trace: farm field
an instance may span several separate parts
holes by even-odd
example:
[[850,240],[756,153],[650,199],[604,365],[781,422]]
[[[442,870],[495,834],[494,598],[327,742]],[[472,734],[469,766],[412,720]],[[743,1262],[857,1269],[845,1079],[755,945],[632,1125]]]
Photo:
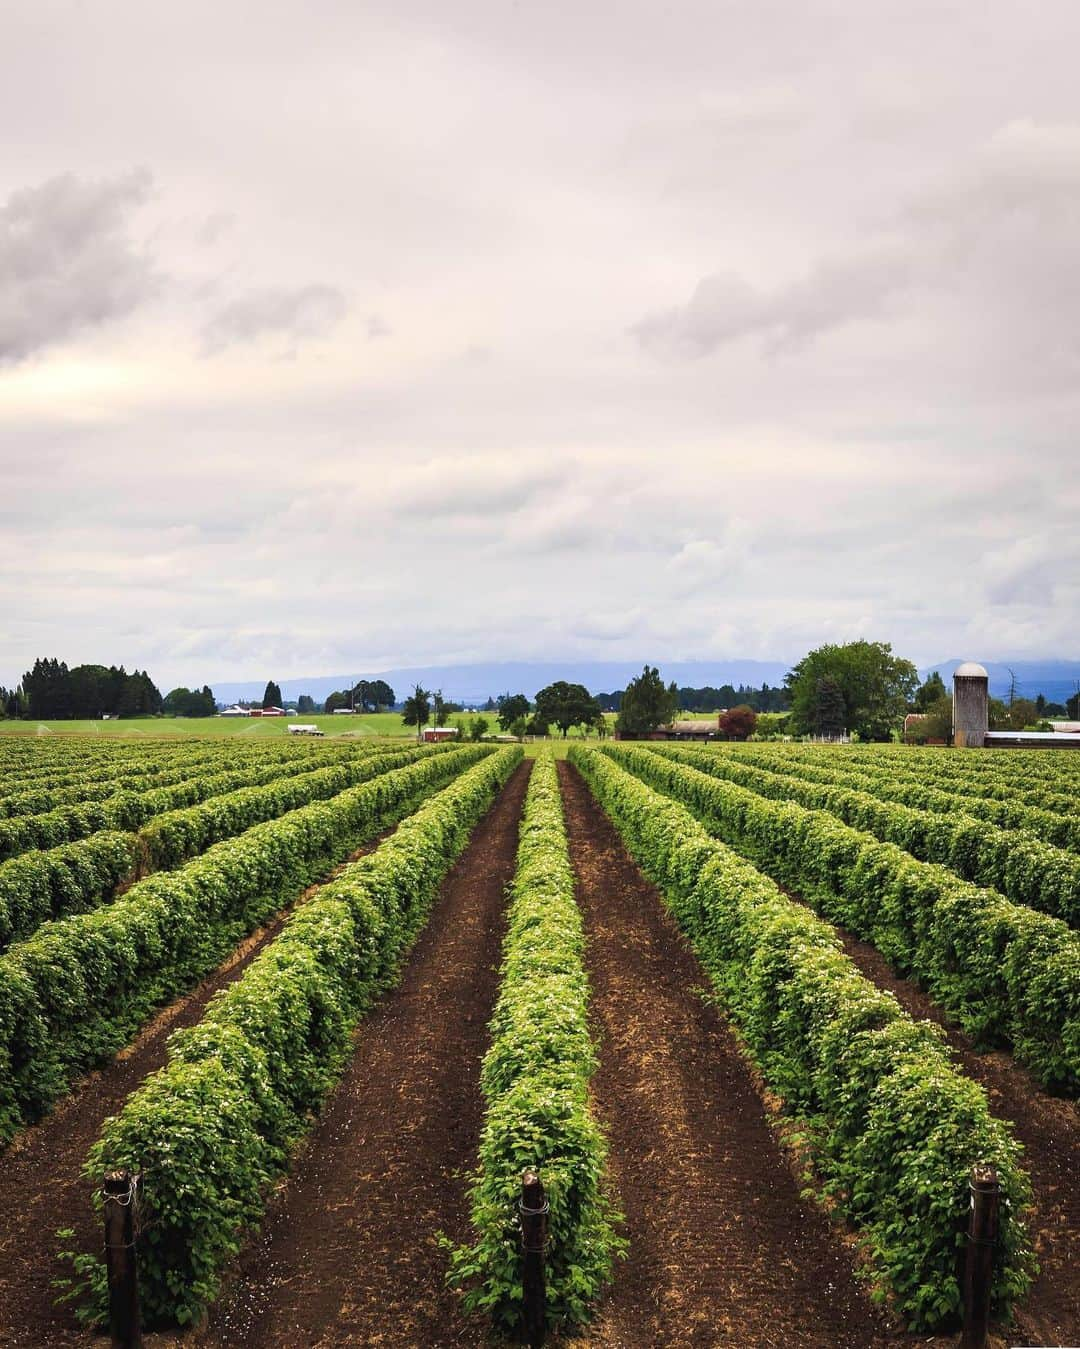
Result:
[[[415,727],[404,726],[400,712],[331,715],[307,714],[291,717],[254,718],[222,716],[203,718],[163,717],[93,721],[66,720],[38,722],[0,719],[0,737],[75,737],[92,736],[111,739],[144,741],[165,738],[235,737],[241,739],[288,738],[287,726],[291,723],[316,724],[326,737],[416,739]],[[493,713],[481,713],[489,722],[491,735],[500,731]],[[463,713],[449,717],[451,725],[461,720],[467,727],[471,714]],[[610,728],[614,724],[615,714],[604,714]],[[569,738],[578,738],[577,728],[572,728]]]
[[522,1168],[536,1167],[550,1200],[546,1303],[554,1339],[589,1345],[908,1346],[955,1344],[970,1166],[993,1162],[1004,1193],[994,1281],[995,1332],[1009,1345],[1080,1342],[1080,1119],[1080,755],[756,744],[680,747],[656,743],[415,746],[407,737],[298,741],[256,718],[224,737],[13,736],[0,741],[0,1186],[8,1218],[0,1238],[0,1344],[90,1346],[94,1339],[75,1311],[103,1312],[100,1182],[108,1172],[139,1173],[136,1235],[143,1320],[157,1345],[476,1345],[519,1342],[521,1259],[515,1220]]

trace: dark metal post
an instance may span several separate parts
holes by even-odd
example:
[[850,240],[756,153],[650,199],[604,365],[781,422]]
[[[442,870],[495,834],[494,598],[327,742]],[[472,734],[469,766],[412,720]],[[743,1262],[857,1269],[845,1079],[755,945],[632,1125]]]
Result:
[[549,1209],[539,1177],[535,1172],[526,1169],[522,1178],[522,1191],[519,1206],[522,1233],[523,1265],[523,1306],[526,1335],[530,1349],[539,1349],[544,1344],[546,1303],[544,1256],[547,1239],[547,1217]]
[[105,1242],[109,1297],[109,1314],[112,1349],[141,1349],[142,1345],[138,1291],[135,1240],[135,1216],[139,1178],[126,1170],[107,1174],[103,1183]]
[[973,1167],[969,1186],[971,1198],[964,1286],[964,1321],[960,1349],[986,1349],[990,1316],[990,1303],[995,1244],[998,1232],[1000,1185],[996,1167],[987,1163],[978,1163]]

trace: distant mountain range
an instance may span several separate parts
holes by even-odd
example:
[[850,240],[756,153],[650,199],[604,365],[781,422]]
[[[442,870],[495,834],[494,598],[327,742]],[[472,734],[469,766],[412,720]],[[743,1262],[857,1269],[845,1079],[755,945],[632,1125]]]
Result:
[[[991,696],[1007,699],[1014,676],[1016,696],[1034,699],[1040,693],[1044,694],[1048,701],[1062,703],[1075,694],[1080,686],[1080,660],[1017,660],[1009,662],[980,661],[988,673]],[[952,674],[962,661],[954,658],[921,672],[924,679],[933,669],[940,673],[947,686],[951,687]]]
[[[418,683],[428,690],[441,690],[446,699],[473,707],[504,692],[527,694],[531,699],[539,689],[559,679],[582,684],[593,694],[623,689],[628,680],[641,673],[644,661],[589,661],[569,659],[549,662],[501,662],[370,670],[279,681],[284,699],[293,700],[306,693],[321,703],[332,692],[349,688],[362,678],[382,678],[391,685],[400,700]],[[1080,660],[1019,660],[1011,662],[981,662],[988,671],[992,696],[1007,697],[1014,673],[1017,695],[1034,698],[1040,691],[1052,702],[1062,702],[1076,692],[1080,677]],[[680,687],[780,685],[792,664],[779,661],[721,660],[661,662],[660,671],[666,681],[674,680]],[[266,680],[213,683],[215,697],[219,703],[262,698]],[[961,661],[955,658],[919,671],[922,679],[935,669],[950,686],[952,674]]]
[[[279,680],[283,699],[293,700],[306,693],[320,703],[332,692],[352,687],[360,678],[381,678],[391,685],[400,701],[418,683],[428,690],[441,690],[446,699],[473,707],[504,692],[524,693],[532,699],[539,689],[559,679],[584,685],[593,694],[623,689],[630,679],[640,674],[645,661],[594,662],[571,659],[553,662],[511,662],[415,667],[387,670],[359,670],[346,674]],[[713,661],[663,662],[660,668],[664,679],[685,687],[740,685],[780,684],[791,665],[778,661],[731,660]],[[261,698],[267,681],[213,682],[213,692],[218,703]]]

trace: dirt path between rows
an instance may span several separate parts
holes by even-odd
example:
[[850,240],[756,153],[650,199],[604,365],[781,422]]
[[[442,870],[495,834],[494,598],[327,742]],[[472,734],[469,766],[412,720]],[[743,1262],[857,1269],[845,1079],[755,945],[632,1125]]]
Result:
[[1048,1095],[1021,1064],[1004,1052],[977,1053],[970,1038],[951,1021],[922,989],[896,974],[874,947],[837,927],[846,952],[868,980],[895,994],[903,1007],[915,1018],[930,1020],[943,1027],[962,1071],[986,1089],[994,1115],[1012,1122],[1025,1150],[1023,1162],[1031,1177],[1037,1211],[1032,1223],[1041,1271],[1008,1336],[1010,1344],[1051,1345],[1080,1345],[1080,1115],[1076,1103]]
[[593,1083],[594,1100],[609,1136],[611,1168],[626,1216],[630,1251],[586,1341],[613,1349],[652,1349],[656,1346],[739,1346],[745,1349],[868,1349],[907,1340],[890,1332],[853,1279],[851,1255],[819,1209],[800,1200],[798,1186],[770,1126],[748,1066],[722,1016],[698,994],[708,980],[673,921],[571,764],[559,763],[571,850],[587,932],[593,1015],[600,1038],[601,1065]]
[[[107,1067],[85,1075],[50,1115],[18,1135],[0,1156],[0,1210],[5,1214],[0,1230],[0,1345],[39,1349],[91,1343],[69,1308],[55,1306],[54,1278],[71,1273],[55,1259],[60,1244],[55,1235],[58,1228],[75,1228],[74,1249],[89,1250],[100,1245],[101,1235],[92,1215],[89,1187],[79,1174],[91,1146],[99,1138],[105,1118],[120,1111],[129,1095],[167,1060],[167,1039],[174,1030],[196,1024],[215,993],[238,978],[261,950],[278,935],[290,912],[348,865],[344,862],[266,925],[244,939],[224,963],[196,987],[163,1009]],[[353,853],[350,862],[372,851],[392,829]]]
[[241,1254],[204,1328],[181,1345],[306,1349],[316,1346],[393,1346],[405,1349],[487,1343],[487,1325],[463,1320],[456,1297],[445,1289],[446,1258],[436,1241],[441,1229],[457,1242],[469,1238],[466,1172],[474,1166],[483,1113],[478,1070],[488,1042],[487,1027],[496,995],[507,885],[513,877],[520,819],[530,764],[523,764],[515,773],[450,874],[398,985],[358,1028],[354,1058],[297,1157],[258,1234]]

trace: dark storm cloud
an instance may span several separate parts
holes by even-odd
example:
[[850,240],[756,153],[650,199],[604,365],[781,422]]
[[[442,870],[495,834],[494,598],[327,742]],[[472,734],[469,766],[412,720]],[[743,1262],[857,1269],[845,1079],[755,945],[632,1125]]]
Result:
[[313,284],[297,288],[266,288],[249,292],[221,308],[204,326],[202,332],[204,354],[213,355],[233,345],[248,343],[267,335],[287,338],[295,342],[325,337],[347,314],[349,306],[344,294],[335,287],[323,284]]
[[67,174],[12,193],[0,213],[0,362],[16,362],[79,333],[130,313],[155,292],[156,280],[151,261],[130,236],[131,216],[148,198],[151,180],[148,171],[138,170],[120,177],[94,181]]

